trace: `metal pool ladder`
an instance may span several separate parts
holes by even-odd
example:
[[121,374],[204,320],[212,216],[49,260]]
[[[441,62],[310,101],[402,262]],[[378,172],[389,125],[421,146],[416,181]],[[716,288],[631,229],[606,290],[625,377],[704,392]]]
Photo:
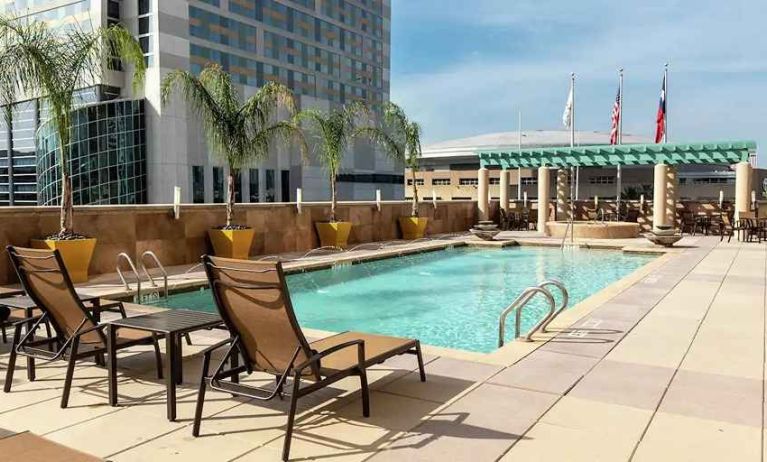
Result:
[[127,253],[123,252],[117,255],[116,271],[124,286],[127,291],[132,290],[123,273],[120,267],[121,260],[126,260],[130,268],[136,279],[136,291],[135,300],[139,302],[141,301],[141,278],[130,256]]
[[[532,335],[539,330],[545,333],[548,326],[569,304],[569,292],[562,282],[555,279],[549,279],[535,286],[528,287],[501,313],[499,321],[499,327],[498,348],[503,347],[505,340],[505,334],[506,320],[509,314],[515,312],[515,339],[523,338],[524,341],[532,341]],[[523,308],[538,294],[543,295],[549,305],[549,311],[541,320],[522,337],[521,332],[521,317]],[[556,287],[562,292],[562,302],[558,308],[554,297],[548,287]]]
[[153,288],[158,288],[158,286],[144,262],[145,262],[146,257],[150,257],[156,267],[160,272],[162,276],[164,289],[163,296],[167,301],[169,295],[168,282],[168,274],[161,262],[154,252],[148,250],[143,253],[139,262],[141,268]]

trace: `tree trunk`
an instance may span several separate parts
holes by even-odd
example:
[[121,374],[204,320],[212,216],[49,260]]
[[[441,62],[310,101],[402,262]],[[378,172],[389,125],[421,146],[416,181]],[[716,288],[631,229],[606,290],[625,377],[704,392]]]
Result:
[[226,226],[228,227],[232,225],[234,209],[235,197],[235,178],[236,172],[231,168],[229,169],[226,208]]
[[61,182],[62,188],[61,193],[60,226],[60,235],[69,234],[73,232],[73,212],[72,193],[71,178],[66,168],[62,168]]
[[336,175],[331,173],[331,211],[330,222],[337,222],[336,215],[337,194],[336,189]]
[[418,204],[419,200],[418,195],[418,191],[416,181],[415,169],[411,168],[411,174],[413,190],[412,208],[411,213],[411,217],[418,217]]

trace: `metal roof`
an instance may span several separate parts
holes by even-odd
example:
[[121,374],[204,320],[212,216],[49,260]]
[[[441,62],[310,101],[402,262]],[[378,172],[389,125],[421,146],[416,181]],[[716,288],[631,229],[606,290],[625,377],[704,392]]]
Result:
[[722,141],[720,142],[706,142],[618,145],[602,145],[573,147],[533,148],[518,150],[480,150],[478,154],[482,167],[527,168],[545,166],[558,167],[581,166],[651,165],[660,163],[671,164],[731,164],[749,160],[750,156],[756,151],[756,141]]

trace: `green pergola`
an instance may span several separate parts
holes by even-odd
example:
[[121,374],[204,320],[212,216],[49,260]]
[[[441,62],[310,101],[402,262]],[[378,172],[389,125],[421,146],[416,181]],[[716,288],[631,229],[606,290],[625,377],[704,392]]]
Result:
[[670,165],[685,164],[732,164],[747,161],[756,150],[757,144],[753,141],[721,141],[723,142],[636,144],[612,146],[608,145],[543,148],[531,148],[519,150],[491,150],[478,152],[481,167],[490,168],[535,168],[543,166],[550,167],[568,167],[572,166],[593,167],[666,164]]

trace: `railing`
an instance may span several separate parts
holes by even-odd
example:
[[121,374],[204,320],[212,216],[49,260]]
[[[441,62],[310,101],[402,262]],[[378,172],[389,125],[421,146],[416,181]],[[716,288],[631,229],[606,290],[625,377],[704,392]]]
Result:
[[[551,279],[543,282],[536,286],[528,287],[500,314],[499,325],[498,348],[502,347],[505,342],[506,321],[509,314],[515,312],[515,340],[521,337],[521,317],[523,309],[535,296],[539,294],[543,295],[549,306],[548,313],[533,327],[522,337],[526,341],[532,341],[532,335],[539,330],[545,332],[549,324],[568,306],[569,300],[569,294],[564,284],[557,280]],[[555,298],[547,288],[549,286],[553,286],[558,288],[562,291],[563,298],[559,307],[556,306]]]
[[169,295],[168,282],[168,274],[167,272],[154,252],[148,250],[143,253],[139,262],[140,266],[152,287],[158,287],[155,281],[144,262],[145,262],[146,257],[150,257],[156,268],[160,270],[163,279],[164,291],[164,297],[167,301]]
[[122,282],[126,290],[132,290],[129,284],[124,276],[122,271],[120,268],[120,263],[123,259],[127,261],[129,265],[131,270],[136,278],[136,291],[135,300],[139,302],[141,301],[141,279],[139,274],[132,260],[128,254],[123,252],[123,253],[118,254],[117,258],[116,271]]

